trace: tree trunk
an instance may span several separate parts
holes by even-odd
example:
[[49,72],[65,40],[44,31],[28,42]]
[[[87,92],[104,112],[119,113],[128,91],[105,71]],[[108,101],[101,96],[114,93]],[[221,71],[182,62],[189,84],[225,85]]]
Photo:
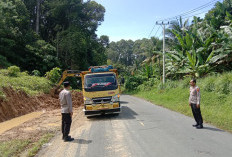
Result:
[[59,44],[58,46],[59,42],[59,32],[57,32],[56,46],[57,54],[57,60],[59,57]]
[[37,0],[36,13],[36,33],[39,34],[39,30],[40,18],[40,1],[42,0]]

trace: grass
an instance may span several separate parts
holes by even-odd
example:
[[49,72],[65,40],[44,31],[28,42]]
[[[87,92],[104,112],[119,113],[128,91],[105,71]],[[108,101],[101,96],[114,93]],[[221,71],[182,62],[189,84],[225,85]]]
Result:
[[16,90],[20,90],[25,92],[29,95],[34,95],[42,93],[49,93],[49,92],[51,88],[51,84],[49,80],[43,77],[33,76],[28,75],[26,72],[18,72],[17,75],[13,76],[9,75],[9,71],[5,69],[1,69],[3,70],[0,70],[0,97],[5,98],[5,96],[3,92],[2,91],[2,87],[11,87]]
[[10,141],[0,142],[0,156],[3,157],[15,157],[24,150],[25,150],[25,146],[26,148],[30,143],[30,141],[28,140],[12,140]]
[[34,143],[32,147],[33,148],[30,148],[28,152],[27,157],[31,157],[35,156],[42,146],[50,141],[52,137],[54,137],[55,134],[51,133],[46,133],[48,134],[43,135],[40,140]]
[[[219,128],[232,132],[232,73],[224,73],[226,74],[210,76],[197,80],[197,84],[201,89],[201,106],[202,114],[204,121],[213,125]],[[160,89],[160,85],[156,85],[150,90],[139,90],[128,93],[142,98],[143,98],[152,102],[155,104],[159,105],[174,111],[179,112],[188,116],[192,116],[191,110],[188,104],[189,92],[189,87],[188,83],[190,79],[186,77],[186,79],[178,81],[168,81],[165,89],[161,88]]]
[[36,155],[37,153],[41,148],[44,144],[48,143],[55,134],[53,133],[45,133],[37,142],[36,140],[33,144],[30,140],[12,140],[8,141],[0,142],[0,156],[3,157],[16,157],[21,155],[19,154],[23,154],[23,152],[26,152],[27,156],[26,154],[27,157],[32,157]]

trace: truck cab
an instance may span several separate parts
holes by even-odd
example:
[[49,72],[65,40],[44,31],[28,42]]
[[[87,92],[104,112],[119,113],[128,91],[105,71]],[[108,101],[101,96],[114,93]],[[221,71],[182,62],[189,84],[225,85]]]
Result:
[[89,71],[82,72],[82,86],[84,101],[84,108],[83,110],[86,116],[95,115],[99,115],[103,114],[112,113],[118,114],[121,112],[120,99],[120,85],[118,79],[118,74],[117,69],[113,69],[113,67],[111,66],[96,66],[94,67],[90,67]]

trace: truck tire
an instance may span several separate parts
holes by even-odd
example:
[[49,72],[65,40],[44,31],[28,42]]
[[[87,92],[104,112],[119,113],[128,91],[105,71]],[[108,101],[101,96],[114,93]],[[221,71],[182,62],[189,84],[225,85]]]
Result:
[[119,113],[115,113],[114,116],[119,116]]

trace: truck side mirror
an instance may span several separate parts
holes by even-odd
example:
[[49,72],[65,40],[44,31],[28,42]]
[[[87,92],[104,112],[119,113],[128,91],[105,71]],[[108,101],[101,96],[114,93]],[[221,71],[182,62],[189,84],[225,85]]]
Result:
[[123,78],[122,77],[120,83],[123,84],[125,83],[125,79]]

